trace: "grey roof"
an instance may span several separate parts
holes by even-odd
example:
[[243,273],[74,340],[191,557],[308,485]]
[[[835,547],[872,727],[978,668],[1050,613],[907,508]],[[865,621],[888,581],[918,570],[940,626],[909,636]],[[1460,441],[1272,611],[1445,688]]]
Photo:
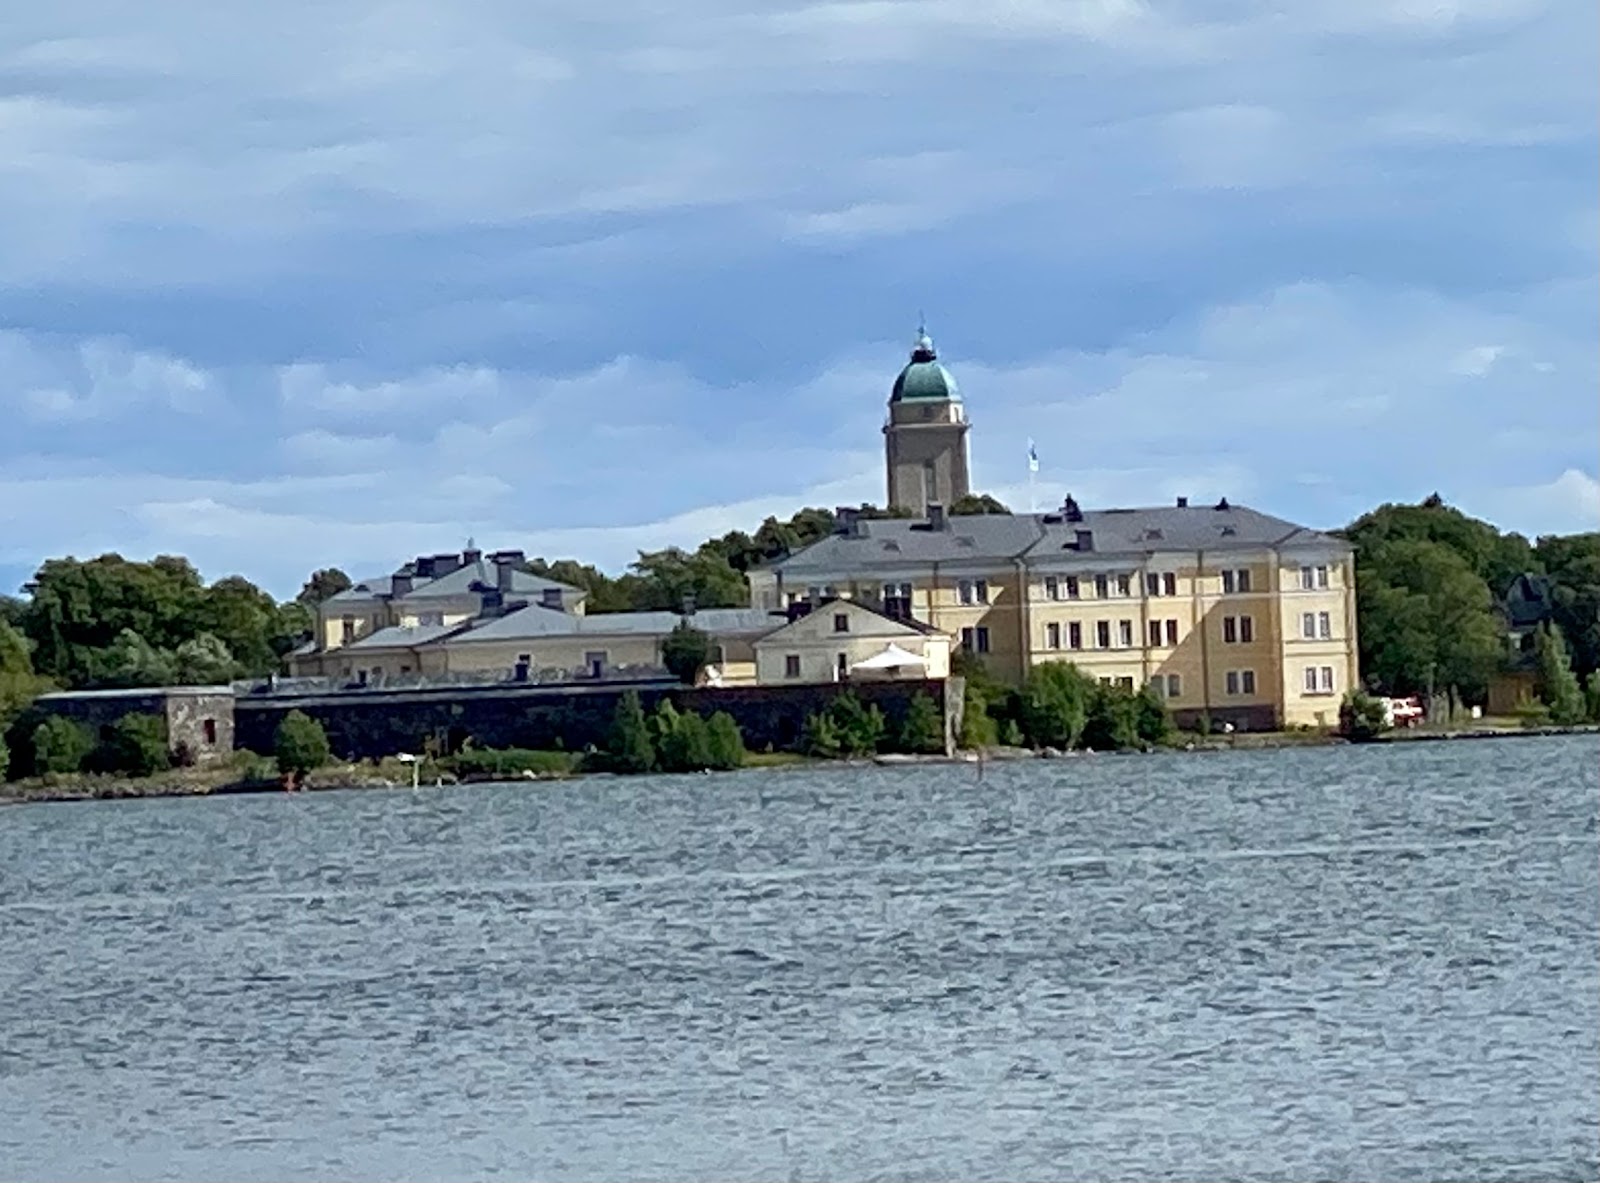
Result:
[[[411,591],[401,598],[459,597],[469,595],[473,583],[481,583],[489,587],[497,587],[497,571],[491,562],[481,558],[437,579],[414,579]],[[581,590],[519,569],[513,573],[511,592],[518,596],[538,596],[547,590],[559,590],[578,598],[584,594]],[[365,600],[377,596],[392,596],[395,576],[385,575],[366,579],[329,598],[329,602],[344,600]]]
[[[531,605],[501,617],[479,623],[458,631],[451,639],[455,641],[508,640],[558,635],[666,635],[684,618],[680,614],[668,611],[599,613],[581,616]],[[714,636],[764,634],[785,623],[784,617],[761,609],[701,609],[688,618],[694,626]]]
[[340,647],[339,651],[401,647],[411,647],[427,643],[460,629],[462,625],[458,623],[453,625],[389,626]]
[[1090,531],[1093,552],[1111,555],[1142,555],[1176,551],[1217,550],[1309,543],[1348,546],[1342,540],[1242,506],[1221,509],[1208,505],[1082,511],[1080,521],[1066,521],[1059,513],[951,516],[944,531],[930,530],[925,520],[873,519],[858,522],[856,535],[835,534],[772,565],[785,576],[796,579],[909,565],[1046,557],[1076,547],[1079,530]]
[[129,698],[232,695],[235,691],[231,684],[183,685],[83,690],[55,691],[39,695],[35,700],[40,702]]

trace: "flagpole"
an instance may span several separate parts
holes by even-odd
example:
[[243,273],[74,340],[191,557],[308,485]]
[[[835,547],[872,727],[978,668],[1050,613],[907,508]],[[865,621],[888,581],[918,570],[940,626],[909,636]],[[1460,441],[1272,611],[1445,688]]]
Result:
[[1036,476],[1038,468],[1038,460],[1034,442],[1031,438],[1028,442],[1028,482],[1030,502],[1030,514],[1037,514],[1036,483]]

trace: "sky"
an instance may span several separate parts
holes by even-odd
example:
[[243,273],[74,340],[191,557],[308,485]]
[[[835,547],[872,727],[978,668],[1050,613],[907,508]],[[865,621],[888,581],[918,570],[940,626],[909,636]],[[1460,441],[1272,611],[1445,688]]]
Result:
[[[1466,511],[1530,535],[1600,528],[1597,464],[1600,8],[1590,0],[691,0],[584,5],[526,0],[282,0],[270,5],[59,0],[17,9],[0,26],[0,592],[12,592],[49,556],[186,554],[212,579],[238,572],[287,598],[313,569],[337,564],[359,578],[467,541],[623,568],[640,549],[685,545],[806,506],[884,501],[881,421],[921,315],[962,388],[971,422],[974,484],[1015,507],[1145,505],[1222,496],[1315,527],[1337,527],[1377,504],[1440,494]],[[1030,494],[1027,441],[1041,460]]]

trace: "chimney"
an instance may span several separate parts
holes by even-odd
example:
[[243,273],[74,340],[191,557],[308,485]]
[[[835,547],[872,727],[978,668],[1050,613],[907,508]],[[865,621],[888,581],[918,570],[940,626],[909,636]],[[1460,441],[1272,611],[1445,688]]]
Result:
[[1076,529],[1075,534],[1075,549],[1082,552],[1087,552],[1094,550],[1092,530],[1086,529]]
[[414,586],[414,576],[408,572],[394,574],[391,580],[391,598],[402,598],[410,594]]
[[682,609],[681,614],[686,617],[693,616],[696,610],[696,594],[691,590],[684,593],[682,599]]
[[482,557],[482,551],[478,548],[469,540],[467,546],[461,553],[461,566],[470,566],[480,561]]
[[419,556],[414,563],[417,576],[426,580],[433,580],[436,576],[436,562],[432,556]]
[[860,518],[860,509],[855,507],[839,507],[834,510],[839,533],[847,537],[861,537]]
[[1068,522],[1077,522],[1082,521],[1082,512],[1076,500],[1069,494],[1063,502],[1061,511],[1063,519]]
[[1176,499],[1176,506],[1179,508],[1188,508],[1188,497],[1180,495]]
[[1227,511],[1231,509],[1228,499],[1224,496],[1219,501],[1215,507],[1216,510],[1221,511]]
[[927,507],[928,520],[930,529],[936,531],[942,531],[946,529],[947,522],[944,504],[937,502],[930,502]]
[[503,597],[509,595],[513,589],[513,581],[516,570],[515,564],[506,561],[503,555],[495,555],[496,587]]

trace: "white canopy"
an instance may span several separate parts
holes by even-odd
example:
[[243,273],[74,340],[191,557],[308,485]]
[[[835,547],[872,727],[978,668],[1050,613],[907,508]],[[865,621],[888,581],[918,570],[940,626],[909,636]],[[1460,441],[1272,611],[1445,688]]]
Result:
[[927,662],[924,658],[903,649],[891,643],[883,652],[853,664],[850,668],[855,671],[887,670],[926,666]]

